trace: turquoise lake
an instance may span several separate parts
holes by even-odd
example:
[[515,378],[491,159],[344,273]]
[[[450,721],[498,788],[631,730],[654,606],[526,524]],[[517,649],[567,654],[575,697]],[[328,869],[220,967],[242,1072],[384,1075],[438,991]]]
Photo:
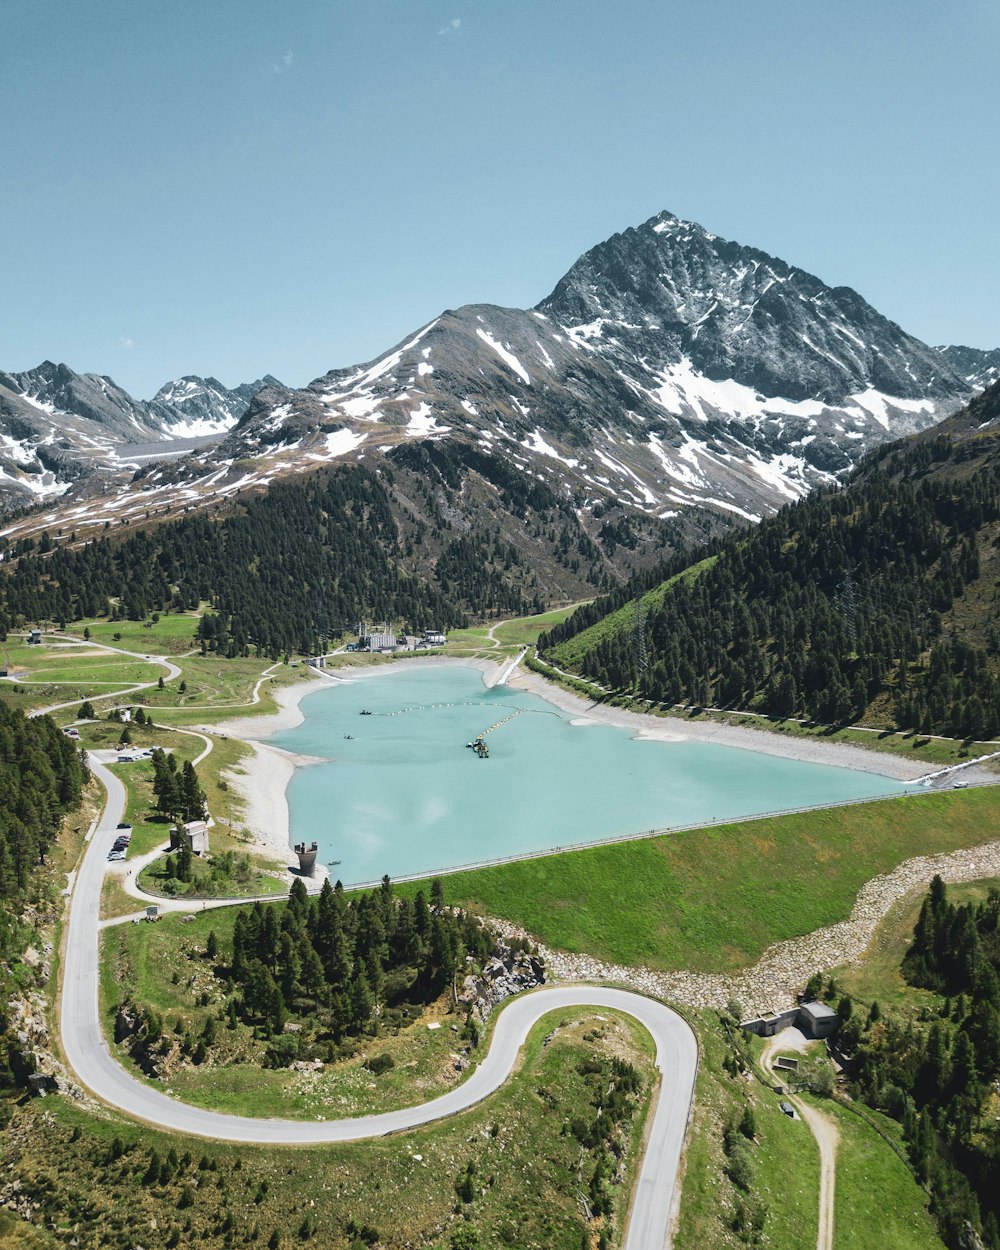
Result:
[[[505,688],[486,689],[477,670],[439,667],[362,679],[321,689],[302,700],[304,723],[271,739],[274,745],[326,761],[296,770],[287,792],[293,841],[319,842],[321,862],[342,861],[329,870],[347,884],[424,872],[617,836],[788,809],[906,792],[903,784],[872,774],[757,754],[749,751],[690,741],[671,743],[636,740],[630,731],[610,726],[571,724],[573,718],[535,695]],[[486,738],[490,758],[481,760],[466,744],[495,725]]]

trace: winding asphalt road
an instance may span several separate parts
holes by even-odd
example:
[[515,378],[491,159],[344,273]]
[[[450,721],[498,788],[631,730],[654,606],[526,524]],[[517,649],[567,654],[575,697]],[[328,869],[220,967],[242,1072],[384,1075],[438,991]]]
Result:
[[81,1084],[105,1102],[148,1124],[188,1135],[256,1144],[316,1144],[371,1139],[433,1122],[468,1109],[499,1088],[515,1068],[521,1048],[532,1026],[546,1013],[579,1006],[617,1010],[635,1017],[654,1038],[660,1081],[652,1110],[624,1250],[662,1250],[670,1245],[674,1209],[679,1196],[677,1177],[692,1099],[698,1058],[695,1037],[683,1019],[660,1002],[628,991],[598,986],[547,987],[511,1000],[499,1013],[488,1054],[468,1080],[453,1090],[422,1105],[376,1115],[329,1121],[261,1120],[219,1113],[180,1103],[129,1075],[112,1055],[102,1032],[99,1010],[99,909],[106,859],[125,805],[125,790],[120,780],[91,756],[91,769],[107,790],[108,801],[83,856],[70,900],[66,933],[60,1024],[65,1057]]

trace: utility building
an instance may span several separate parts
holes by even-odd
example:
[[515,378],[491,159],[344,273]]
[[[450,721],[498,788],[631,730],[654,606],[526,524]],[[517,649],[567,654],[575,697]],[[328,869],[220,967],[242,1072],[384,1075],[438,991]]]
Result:
[[819,1002],[810,1002],[801,1005],[797,1024],[807,1036],[817,1039],[829,1037],[836,1029],[838,1024],[838,1016],[836,1011],[826,1004]]
[[170,830],[170,851],[176,851],[185,846],[193,853],[200,856],[208,855],[209,843],[208,826],[206,821],[201,821],[180,822]]
[[397,641],[393,626],[384,622],[380,629],[369,630],[367,624],[361,623],[358,628],[359,640],[359,648],[373,652],[395,651],[397,647]]

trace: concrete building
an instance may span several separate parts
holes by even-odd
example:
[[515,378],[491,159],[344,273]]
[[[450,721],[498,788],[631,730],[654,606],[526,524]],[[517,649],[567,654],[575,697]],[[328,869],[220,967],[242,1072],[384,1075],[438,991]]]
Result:
[[443,632],[437,631],[425,631],[422,641],[423,645],[428,646],[444,646],[447,640],[446,636]]
[[170,851],[176,851],[186,845],[193,853],[203,857],[209,853],[209,843],[208,826],[206,820],[181,822],[170,828]]
[[367,642],[369,651],[373,652],[392,651],[396,650],[397,642],[394,630],[391,625],[383,625],[380,630],[374,630],[367,635]]
[[829,1037],[837,1028],[839,1021],[837,1013],[834,1009],[823,1003],[817,1002],[804,1003],[800,1008],[797,1024],[803,1033],[812,1038],[819,1039]]
[[762,1037],[771,1037],[789,1027],[796,1027],[809,1038],[820,1039],[829,1037],[837,1028],[839,1021],[836,1011],[825,1004],[818,1002],[809,1002],[786,1010],[748,1020],[741,1023],[741,1029]]
[[779,1032],[798,1023],[799,1007],[793,1007],[784,1011],[763,1016],[742,1022],[740,1027],[746,1031],[762,1037],[770,1037],[775,1035]]
[[381,628],[371,628],[364,622],[358,622],[358,643],[355,649],[376,652],[396,651],[398,646],[394,629],[389,623],[383,623]]

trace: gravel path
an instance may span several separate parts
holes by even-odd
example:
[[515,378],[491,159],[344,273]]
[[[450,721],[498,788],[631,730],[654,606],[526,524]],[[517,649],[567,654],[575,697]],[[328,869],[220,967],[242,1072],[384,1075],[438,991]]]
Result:
[[[926,887],[937,873],[947,882],[971,881],[1000,874],[1000,840],[976,848],[906,860],[891,872],[874,878],[861,888],[849,920],[771,946],[753,967],[732,975],[656,971],[646,968],[610,964],[585,955],[574,955],[541,947],[551,978],[568,981],[601,981],[617,983],[691,1007],[721,1009],[732,999],[738,1000],[747,1014],[759,1014],[789,1005],[813,973],[861,960],[870,943],[877,926],[895,902],[912,892]],[[510,936],[521,936],[524,931],[503,922],[494,922]]]

